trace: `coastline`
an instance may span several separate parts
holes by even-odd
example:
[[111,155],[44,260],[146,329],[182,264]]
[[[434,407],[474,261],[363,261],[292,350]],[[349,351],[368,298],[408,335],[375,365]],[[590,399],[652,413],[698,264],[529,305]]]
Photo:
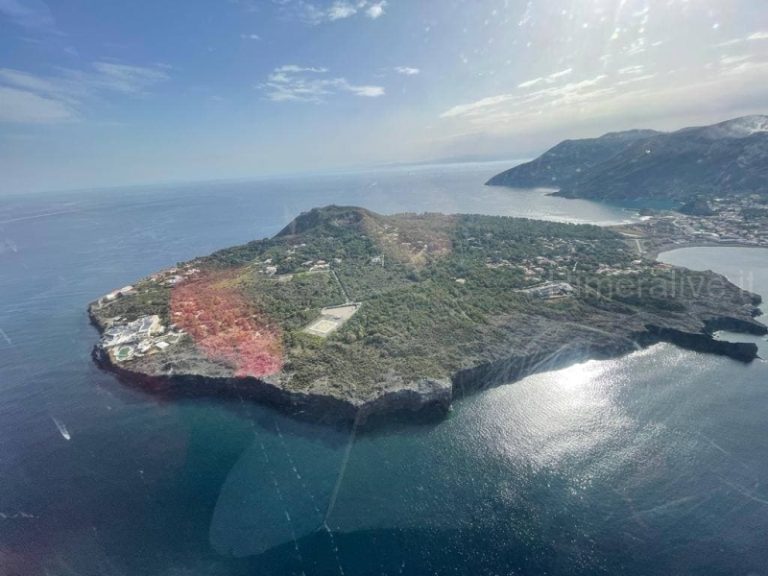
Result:
[[[327,393],[289,390],[273,379],[218,377],[191,374],[151,375],[127,369],[117,365],[97,344],[92,351],[93,360],[99,367],[116,375],[120,381],[154,395],[170,398],[227,398],[253,401],[269,406],[297,419],[335,426],[366,425],[372,420],[376,424],[383,418],[398,417],[421,422],[445,418],[453,401],[486,389],[513,383],[534,374],[565,368],[582,361],[615,359],[660,343],[669,343],[687,350],[724,356],[747,365],[758,357],[756,344],[718,341],[712,336],[717,330],[728,329],[735,332],[763,335],[768,333],[768,328],[757,321],[751,322],[736,318],[723,316],[709,319],[702,333],[687,332],[663,326],[647,325],[645,331],[601,342],[577,342],[567,350],[559,346],[525,355],[510,355],[505,358],[481,363],[458,370],[447,379],[421,380],[362,399],[347,398]],[[101,333],[101,326],[90,313],[92,325]]]
[[659,256],[664,253],[680,249],[695,248],[747,248],[768,250],[768,246],[758,245],[735,241],[734,242],[694,241],[679,244],[671,243],[661,244],[648,251],[639,255],[657,261]]
[[[291,415],[325,423],[365,423],[370,417],[397,414],[448,413],[453,400],[478,390],[517,381],[532,374],[561,368],[578,362],[616,358],[664,341],[688,350],[724,356],[746,364],[759,357],[755,343],[721,341],[712,337],[719,329],[765,336],[768,328],[755,319],[760,313],[761,296],[742,290],[717,273],[679,270],[685,276],[699,276],[707,289],[684,289],[675,307],[625,297],[627,304],[615,294],[586,288],[587,294],[562,310],[524,298],[506,313],[471,324],[473,332],[483,326],[495,339],[476,340],[483,346],[455,349],[454,354],[428,370],[400,371],[397,367],[354,373],[344,381],[343,366],[354,367],[358,357],[341,357],[347,364],[336,364],[338,355],[310,365],[334,368],[329,372],[311,373],[307,378],[291,364],[276,364],[268,370],[242,372],[232,357],[207,354],[186,333],[191,329],[169,322],[178,311],[149,305],[171,299],[169,287],[201,272],[198,261],[184,264],[149,278],[148,288],[139,282],[107,295],[88,306],[89,318],[102,337],[92,352],[93,360],[102,368],[117,374],[119,378],[153,393],[176,397],[209,396],[247,399],[273,406]],[[605,246],[618,245],[618,274],[645,270],[649,278],[657,278],[653,263],[662,252],[696,246],[724,246],[724,242],[664,242],[667,236],[619,237],[620,229],[608,227],[613,233],[598,233],[601,254],[612,254]],[[303,213],[274,237],[285,244],[312,240],[311,231],[329,221],[345,230],[355,230],[361,221],[372,227],[378,217],[359,208],[330,206]],[[444,343],[461,335],[465,324],[446,324],[441,334],[435,331],[435,322],[412,343]],[[127,300],[131,321],[112,328],[123,316],[103,304],[124,297],[122,293],[143,295],[136,305]],[[258,334],[259,325],[242,327],[236,322],[247,308],[227,307],[223,326],[236,325],[239,334]],[[206,308],[186,294],[189,315],[196,319]],[[237,246],[214,253],[213,257],[228,263],[227,254],[244,249]],[[674,288],[677,277],[659,276],[658,287]],[[239,353],[240,340],[217,343],[225,350]],[[191,285],[206,294],[209,278],[201,274],[203,281]],[[128,341],[139,341],[135,359],[131,346],[114,347]],[[380,349],[377,343],[354,349],[358,353]],[[277,271],[270,254],[264,273]],[[714,294],[710,281],[722,282],[722,290]],[[556,271],[566,266],[550,261]],[[643,254],[645,240],[652,249]],[[167,323],[169,336],[152,337],[165,332]],[[402,354],[389,355],[399,363]],[[287,249],[292,260],[296,248]],[[643,255],[643,260],[634,261],[635,254]],[[453,299],[465,297],[457,290]],[[399,225],[415,225],[409,219]],[[250,249],[262,250],[257,242]],[[165,352],[170,344],[179,347]],[[445,227],[445,217],[437,222]]]

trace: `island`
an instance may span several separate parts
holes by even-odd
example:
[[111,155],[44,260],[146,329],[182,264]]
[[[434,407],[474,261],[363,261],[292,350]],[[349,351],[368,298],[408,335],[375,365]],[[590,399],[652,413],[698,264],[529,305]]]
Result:
[[274,237],[251,242],[181,263],[103,296],[89,306],[89,316],[101,335],[92,353],[95,361],[127,382],[164,395],[223,396],[254,400],[278,407],[295,416],[328,423],[364,422],[372,416],[409,413],[444,415],[456,397],[582,360],[617,357],[662,341],[748,363],[758,356],[756,344],[725,341],[712,337],[718,329],[765,335],[766,327],[756,320],[760,297],[738,288],[721,275],[672,267],[638,255],[636,241],[624,232],[593,226],[476,215],[410,214],[382,215],[357,207],[328,206],[302,213]]

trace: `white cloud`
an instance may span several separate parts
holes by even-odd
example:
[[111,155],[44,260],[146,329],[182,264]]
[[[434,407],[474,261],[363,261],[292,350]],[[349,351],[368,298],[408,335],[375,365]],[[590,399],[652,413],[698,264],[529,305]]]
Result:
[[385,0],[379,2],[373,3],[366,8],[366,14],[369,18],[374,19],[378,18],[384,14],[384,10],[387,4]]
[[61,96],[63,86],[60,83],[19,70],[4,68],[0,70],[0,83],[1,83],[36,92],[47,94],[52,94],[59,93]]
[[727,47],[741,44],[747,42],[755,41],[768,40],[768,31],[757,31],[745,37],[739,38],[735,38],[725,41],[719,43],[714,46],[718,47]]
[[514,99],[514,96],[509,93],[485,98],[472,103],[455,106],[441,114],[441,118],[466,117],[472,116],[481,111],[491,109],[501,104]]
[[260,40],[260,36],[259,35],[254,33],[249,33],[251,34],[242,34],[240,35],[241,39],[246,40],[252,40],[257,41],[255,40]]
[[296,18],[315,25],[327,22],[334,22],[351,18],[360,15],[364,15],[370,19],[377,19],[384,15],[387,4],[387,0],[334,0],[330,2],[319,0],[272,0],[273,3],[278,5],[285,16],[292,18]]
[[[144,67],[101,61],[93,63],[89,69],[61,69],[57,75],[44,76],[14,69],[0,69],[0,88],[3,92],[2,113],[0,113],[0,121],[9,122],[54,122],[77,119],[86,102],[100,97],[109,92],[127,95],[142,95],[150,87],[169,78],[164,66]],[[27,102],[23,106],[19,100],[23,95]]]
[[49,123],[73,120],[77,117],[77,112],[65,102],[37,94],[28,90],[0,86],[0,123]]
[[547,77],[548,81],[553,81],[560,78],[571,74],[572,72],[572,68],[569,68],[552,74]]
[[320,67],[303,67],[291,64],[278,67],[269,75],[266,82],[260,86],[270,100],[277,102],[293,101],[298,102],[321,102],[325,97],[342,92],[350,93],[357,96],[373,98],[382,96],[386,93],[384,87],[372,85],[357,85],[351,83],[343,77],[326,77],[327,69]]
[[327,18],[332,21],[348,18],[356,14],[358,10],[357,6],[355,6],[347,2],[337,1],[327,10]]
[[394,69],[398,74],[409,76],[414,76],[420,74],[420,69],[418,68],[406,66],[399,66]]
[[559,79],[569,75],[573,72],[572,68],[569,68],[544,76],[525,81],[519,84],[518,83],[518,88],[527,88],[532,87],[541,83],[545,83],[550,84],[555,82]]
[[345,82],[339,86],[343,89],[351,92],[358,96],[371,97],[379,97],[385,95],[385,90],[383,87],[370,85],[364,85],[358,86],[349,84]]
[[733,39],[721,42],[715,45],[715,47],[728,47],[734,45],[741,44],[745,40],[741,38],[735,38]]
[[768,71],[768,62],[755,62],[746,60],[748,61],[742,61],[734,66],[728,67],[727,66],[723,67],[722,72],[724,75],[735,76],[743,76],[755,72],[761,74],[760,81],[764,82],[765,75]]
[[764,80],[768,74],[768,61],[760,61],[740,56],[724,58],[713,64],[685,70],[670,69],[665,72],[637,65],[623,67],[610,75],[605,74],[560,85],[547,86],[539,78],[536,88],[486,96],[475,101],[452,106],[440,115],[444,122],[442,130],[453,133],[453,146],[476,138],[508,138],[515,134],[537,134],[550,131],[560,133],[585,124],[626,126],[628,115],[633,123],[694,113],[701,94],[708,94],[708,101],[699,110],[717,108],[733,110],[735,101],[744,110],[754,109],[768,98],[768,85]]
[[642,82],[655,78],[657,74],[644,74],[646,75],[634,76],[630,76],[629,78],[617,81],[615,84],[615,86],[619,87]]
[[[509,93],[484,98],[475,102],[455,106],[441,114],[441,118],[464,118],[469,119],[486,118],[490,119],[503,108],[518,108],[530,111],[540,112],[547,108],[575,103],[592,99],[613,91],[609,88],[593,88],[605,80],[606,75],[599,75],[593,78],[525,93]],[[539,83],[544,80],[541,78],[524,84],[532,86],[531,82]]]
[[724,56],[720,58],[720,64],[724,66],[730,66],[734,64],[742,62],[751,58],[751,55],[745,54],[740,55],[730,56]]
[[275,72],[290,73],[312,72],[317,73],[324,73],[328,71],[326,68],[320,67],[303,67],[296,65],[290,64],[281,66],[275,69]]
[[645,68],[643,65],[633,65],[631,66],[623,67],[618,70],[618,74],[623,75],[634,75],[643,73]]
[[0,12],[18,25],[34,31],[53,33],[57,33],[54,19],[52,14],[46,3],[41,0],[0,0]]
[[156,68],[145,67],[106,62],[95,62],[92,67],[98,72],[85,79],[93,83],[94,87],[129,94],[136,94],[143,93],[146,88],[168,79],[168,74],[163,70]]
[[519,84],[518,83],[518,88],[526,88],[534,86],[544,81],[544,77],[538,77],[533,79],[525,81]]

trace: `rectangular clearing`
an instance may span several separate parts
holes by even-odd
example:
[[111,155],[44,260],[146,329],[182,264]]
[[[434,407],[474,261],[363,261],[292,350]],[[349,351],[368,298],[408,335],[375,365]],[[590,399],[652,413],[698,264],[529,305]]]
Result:
[[355,314],[362,304],[359,303],[349,303],[344,305],[328,307],[321,309],[321,315],[311,323],[303,329],[304,332],[324,338],[337,330]]

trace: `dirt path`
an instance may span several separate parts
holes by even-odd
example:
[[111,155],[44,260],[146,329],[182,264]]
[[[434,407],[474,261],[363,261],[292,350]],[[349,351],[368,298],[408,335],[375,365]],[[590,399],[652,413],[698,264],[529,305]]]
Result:
[[353,301],[349,297],[348,293],[347,293],[346,289],[336,273],[335,270],[331,269],[331,273],[336,281],[345,299],[345,304],[349,304]]

